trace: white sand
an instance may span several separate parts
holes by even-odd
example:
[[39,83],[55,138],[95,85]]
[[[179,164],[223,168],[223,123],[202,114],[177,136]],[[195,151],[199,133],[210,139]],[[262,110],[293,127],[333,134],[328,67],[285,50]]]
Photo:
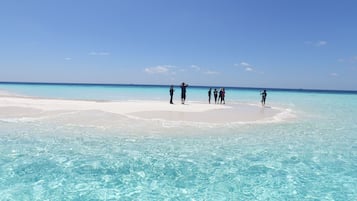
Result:
[[0,118],[19,118],[34,117],[49,116],[52,114],[66,113],[76,111],[95,111],[121,115],[131,118],[142,119],[159,119],[173,121],[186,121],[201,122],[216,123],[239,122],[246,122],[259,121],[267,119],[271,119],[283,111],[276,108],[263,108],[259,105],[245,104],[244,103],[227,105],[211,104],[196,102],[189,102],[186,104],[169,104],[168,102],[160,101],[98,101],[76,100],[48,99],[24,97],[4,95],[0,96]]

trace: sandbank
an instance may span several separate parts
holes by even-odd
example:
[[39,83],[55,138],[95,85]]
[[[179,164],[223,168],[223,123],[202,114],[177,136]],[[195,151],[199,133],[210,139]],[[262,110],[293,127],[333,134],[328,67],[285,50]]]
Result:
[[200,102],[187,102],[187,104],[170,104],[165,101],[140,100],[136,101],[103,101],[81,100],[48,99],[44,98],[23,97],[7,95],[0,95],[0,118],[20,118],[49,117],[63,113],[67,114],[71,112],[82,111],[90,111],[91,113],[96,112],[101,112],[120,115],[130,118],[148,120],[186,121],[191,122],[218,123],[269,121],[275,119],[285,111],[281,108],[269,107],[263,107],[259,104],[242,103],[222,104],[211,104]]

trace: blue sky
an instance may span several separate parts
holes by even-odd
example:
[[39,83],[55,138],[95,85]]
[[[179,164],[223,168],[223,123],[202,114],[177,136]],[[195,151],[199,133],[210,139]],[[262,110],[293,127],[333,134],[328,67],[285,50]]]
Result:
[[357,1],[301,0],[256,0],[234,1],[222,0],[213,1],[205,0],[111,0],[30,0],[26,1],[12,0],[0,0],[0,81],[102,83],[149,84],[178,84],[184,81],[192,85],[205,85],[251,87],[300,88],[315,89],[334,89],[357,90],[357,28],[355,21],[357,17]]

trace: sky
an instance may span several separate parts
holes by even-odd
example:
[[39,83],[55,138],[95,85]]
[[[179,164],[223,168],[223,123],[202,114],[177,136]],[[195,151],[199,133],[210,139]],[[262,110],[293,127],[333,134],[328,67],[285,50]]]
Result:
[[161,0],[0,0],[0,82],[49,82],[82,83],[146,84],[179,85],[182,81],[192,85],[247,87],[312,89],[357,90],[357,11],[357,1],[349,0]]

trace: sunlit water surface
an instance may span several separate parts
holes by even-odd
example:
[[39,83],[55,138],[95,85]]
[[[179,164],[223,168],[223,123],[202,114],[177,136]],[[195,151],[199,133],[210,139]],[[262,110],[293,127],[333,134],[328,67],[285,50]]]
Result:
[[[154,121],[143,121],[121,118],[113,120],[117,126],[106,127],[70,124],[64,124],[59,121],[14,121],[0,120],[0,200],[342,200],[356,200],[357,194],[357,94],[289,91],[268,91],[267,104],[291,109],[297,118],[275,123],[206,125],[191,123],[185,124]],[[141,99],[168,100],[168,88],[147,86],[105,86],[19,85],[10,85],[2,84],[0,89],[22,95],[57,98],[120,100]],[[227,89],[227,102],[259,102],[259,90]],[[197,101],[207,101],[207,88],[188,88],[188,98]],[[179,91],[178,87],[175,93],[178,97]]]

